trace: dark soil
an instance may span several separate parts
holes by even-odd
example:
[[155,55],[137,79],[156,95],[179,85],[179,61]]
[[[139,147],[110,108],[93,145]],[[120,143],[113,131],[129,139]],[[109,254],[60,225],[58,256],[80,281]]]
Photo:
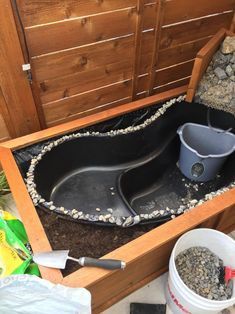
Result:
[[[83,224],[61,218],[57,214],[39,209],[37,211],[45,230],[51,245],[54,250],[69,249],[70,251],[70,255],[77,258],[84,256],[98,258],[116,249],[156,227],[156,224],[144,225],[140,225],[128,228],[111,227]],[[64,277],[80,268],[78,264],[69,260],[66,268],[63,272]]]

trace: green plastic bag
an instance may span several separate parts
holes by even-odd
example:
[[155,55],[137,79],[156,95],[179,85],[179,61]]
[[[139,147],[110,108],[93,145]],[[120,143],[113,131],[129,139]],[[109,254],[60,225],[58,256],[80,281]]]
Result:
[[0,278],[14,274],[32,274],[40,276],[39,270],[36,264],[32,263],[32,258],[30,252],[26,247],[28,240],[26,232],[22,222],[7,212],[0,210]]

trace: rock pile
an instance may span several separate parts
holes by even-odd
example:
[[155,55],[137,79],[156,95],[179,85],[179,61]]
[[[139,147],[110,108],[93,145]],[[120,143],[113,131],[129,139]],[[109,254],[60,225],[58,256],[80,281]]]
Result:
[[231,113],[235,115],[235,37],[231,37],[227,36],[222,44],[220,48],[215,54],[204,75],[202,78],[195,96],[195,100],[208,106],[216,109],[220,109]]
[[177,256],[175,261],[177,270],[181,278],[186,285],[192,290],[199,295],[208,299],[213,300],[226,300],[231,298],[232,294],[232,288],[231,284],[227,285],[221,279],[221,267],[224,267],[223,262],[220,258],[213,253],[206,247],[192,247],[182,252]]

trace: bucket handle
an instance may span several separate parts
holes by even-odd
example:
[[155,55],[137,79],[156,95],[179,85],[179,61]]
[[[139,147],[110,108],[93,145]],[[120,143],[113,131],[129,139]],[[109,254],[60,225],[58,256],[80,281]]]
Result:
[[210,112],[211,112],[210,110],[212,109],[208,108],[207,113],[207,123],[209,127],[209,128],[218,133],[226,133],[230,132],[233,128],[232,127],[226,130],[224,130],[218,129],[212,126],[210,116],[211,118]]
[[178,127],[177,132],[178,135],[182,135],[182,130],[184,125],[180,125],[182,126]]

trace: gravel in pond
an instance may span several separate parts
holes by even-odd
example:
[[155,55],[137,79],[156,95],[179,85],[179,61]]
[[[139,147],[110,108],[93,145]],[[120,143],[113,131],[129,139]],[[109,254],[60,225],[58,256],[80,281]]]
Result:
[[227,286],[221,279],[220,273],[221,267],[224,267],[223,262],[220,258],[213,253],[206,247],[192,247],[182,252],[177,256],[175,261],[177,270],[181,278],[186,285],[192,290],[199,295],[208,299],[213,300],[226,300],[232,298],[232,287],[229,283]]

